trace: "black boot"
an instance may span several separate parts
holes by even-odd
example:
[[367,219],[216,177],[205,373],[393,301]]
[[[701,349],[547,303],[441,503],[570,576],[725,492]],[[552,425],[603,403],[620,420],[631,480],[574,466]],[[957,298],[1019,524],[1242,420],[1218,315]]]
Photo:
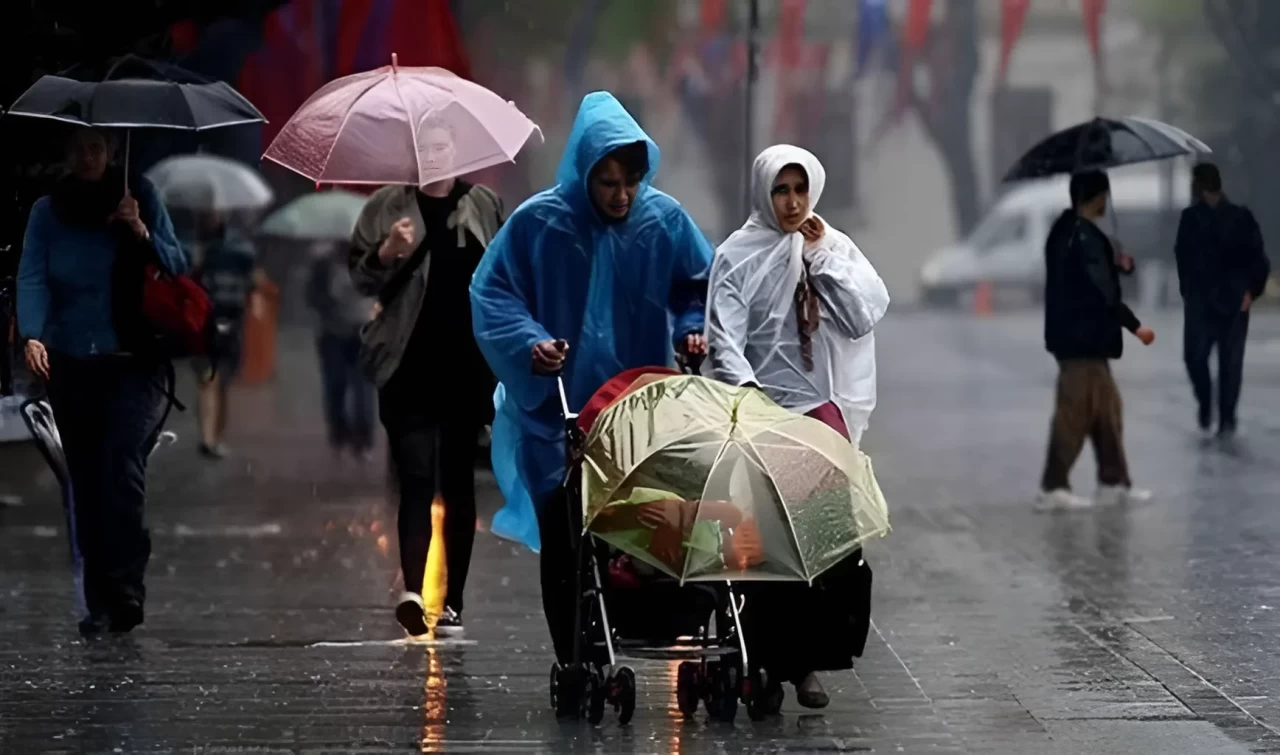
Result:
[[81,636],[87,638],[98,636],[107,631],[110,627],[110,621],[107,615],[103,614],[90,614],[79,621],[78,628]]
[[144,613],[142,603],[136,599],[130,598],[121,602],[110,611],[109,619],[110,631],[114,633],[127,633],[144,622]]

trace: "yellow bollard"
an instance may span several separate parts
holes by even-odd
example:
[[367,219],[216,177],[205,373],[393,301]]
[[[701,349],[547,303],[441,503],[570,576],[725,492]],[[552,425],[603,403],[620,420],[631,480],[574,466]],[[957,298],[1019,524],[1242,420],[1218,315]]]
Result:
[[432,503],[431,512],[432,531],[421,593],[423,597],[429,639],[434,639],[434,628],[444,608],[447,586],[447,570],[444,525],[446,513],[443,499],[438,495]]

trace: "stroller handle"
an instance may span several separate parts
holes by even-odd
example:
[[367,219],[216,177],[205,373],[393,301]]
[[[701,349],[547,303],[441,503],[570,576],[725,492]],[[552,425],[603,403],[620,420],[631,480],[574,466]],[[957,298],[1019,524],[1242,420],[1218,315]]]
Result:
[[555,376],[562,409],[562,413],[567,423],[568,422],[576,421],[578,414],[570,411],[567,399],[567,395],[563,378],[562,372],[558,372]]
[[[706,358],[706,354],[698,353],[689,353],[685,354],[677,354],[677,361],[683,373],[689,375],[698,375],[701,367]],[[571,411],[569,407],[563,375],[563,367],[551,374],[556,380],[558,393],[561,405],[562,414],[567,423],[576,421],[578,414]]]

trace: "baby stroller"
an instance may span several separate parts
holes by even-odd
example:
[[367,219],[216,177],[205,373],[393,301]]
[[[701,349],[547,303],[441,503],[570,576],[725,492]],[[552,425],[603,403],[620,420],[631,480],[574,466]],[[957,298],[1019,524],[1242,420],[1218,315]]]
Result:
[[607,383],[577,416],[569,410],[562,381],[559,386],[566,428],[571,541],[578,552],[572,662],[551,669],[551,701],[558,714],[585,717],[594,725],[611,705],[624,725],[632,718],[636,697],[636,676],[619,658],[679,659],[676,696],[681,712],[691,717],[702,702],[713,720],[733,721],[742,700],[753,719],[778,711],[782,688],[748,654],[743,611],[754,583],[809,582],[843,561],[865,570],[868,597],[870,573],[858,556],[862,542],[888,532],[886,507],[867,460],[840,435],[818,421],[783,410],[756,390],[736,388],[660,367],[626,372]]

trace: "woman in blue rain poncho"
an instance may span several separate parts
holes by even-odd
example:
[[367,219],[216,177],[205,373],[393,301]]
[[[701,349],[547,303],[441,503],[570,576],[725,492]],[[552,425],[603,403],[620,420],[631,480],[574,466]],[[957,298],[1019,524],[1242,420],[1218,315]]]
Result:
[[482,352],[502,385],[503,399],[496,412],[493,453],[495,469],[514,466],[518,473],[501,480],[508,503],[527,495],[539,511],[543,600],[558,658],[564,663],[571,656],[574,564],[568,524],[569,504],[561,486],[565,475],[563,424],[554,375],[562,371],[571,411],[578,411],[598,388],[618,373],[634,367],[670,364],[675,350],[700,353],[706,349],[703,337],[705,281],[713,250],[678,202],[650,185],[659,163],[659,149],[611,94],[597,91],[584,97],[557,173],[557,185],[532,197],[516,210],[490,246],[473,279],[471,290],[474,331]]

